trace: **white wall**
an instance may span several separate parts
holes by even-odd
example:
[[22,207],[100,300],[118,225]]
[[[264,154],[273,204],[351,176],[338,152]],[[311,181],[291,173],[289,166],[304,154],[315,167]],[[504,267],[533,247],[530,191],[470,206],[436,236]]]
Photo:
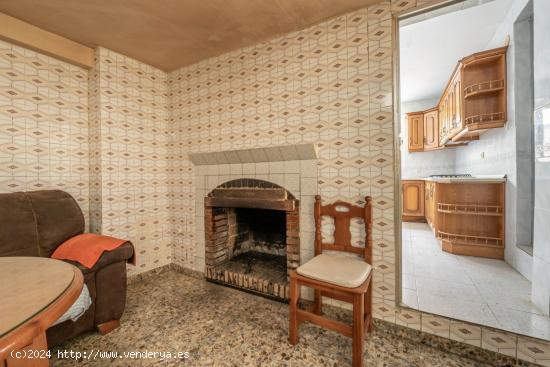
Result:
[[[529,150],[525,151],[516,149],[522,144],[517,142],[517,133],[526,129],[516,129],[521,124],[533,124],[531,115],[525,116],[516,111],[516,104],[525,103],[526,97],[525,92],[531,88],[530,83],[523,85],[516,85],[516,67],[528,67],[515,63],[516,41],[514,34],[514,24],[527,4],[529,0],[518,0],[513,2],[503,22],[497,30],[491,41],[487,44],[486,49],[500,47],[504,45],[506,37],[510,35],[510,42],[507,54],[508,112],[508,120],[505,127],[486,132],[480,136],[480,140],[471,142],[466,147],[462,147],[456,155],[456,171],[474,174],[506,174],[508,178],[506,185],[506,229],[505,260],[525,277],[531,280],[532,266],[532,257],[515,245],[524,244],[532,229],[532,221],[522,219],[530,218],[529,213],[532,209],[532,191],[525,190],[526,183],[522,182],[521,190],[518,190],[519,179],[525,179],[529,180],[533,173],[528,171],[532,164],[532,158],[528,154]],[[532,131],[527,137],[521,136],[521,139],[532,137]],[[530,62],[527,57],[519,62]]]
[[455,148],[426,152],[417,152],[409,153],[408,148],[408,133],[407,112],[411,112],[420,111],[434,107],[438,103],[438,99],[428,99],[403,103],[401,106],[401,165],[402,169],[401,176],[404,179],[411,179],[420,178],[436,174],[451,174],[455,173]]
[[[548,314],[550,307],[550,162],[537,162],[535,166],[535,205],[534,240],[532,298],[533,302]],[[535,117],[541,120],[543,108],[550,109],[550,69],[548,65],[550,58],[550,22],[548,22],[548,14],[550,14],[550,0],[534,0],[534,43],[535,107]],[[545,121],[548,125],[550,121]]]

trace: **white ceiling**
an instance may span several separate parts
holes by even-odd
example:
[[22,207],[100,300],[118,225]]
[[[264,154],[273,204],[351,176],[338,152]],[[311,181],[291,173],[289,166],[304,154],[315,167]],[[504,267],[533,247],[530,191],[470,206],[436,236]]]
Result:
[[465,8],[465,4],[459,10],[436,16],[428,14],[421,15],[419,19],[411,19],[404,21],[400,29],[400,94],[402,103],[418,100],[439,98],[445,87],[458,60],[470,54],[487,49],[488,44],[503,21],[513,0],[496,0],[483,4]]

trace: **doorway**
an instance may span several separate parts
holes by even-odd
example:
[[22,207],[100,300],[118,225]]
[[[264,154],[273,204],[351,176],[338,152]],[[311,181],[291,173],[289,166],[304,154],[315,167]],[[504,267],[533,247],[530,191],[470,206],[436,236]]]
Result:
[[398,87],[400,178],[402,211],[399,216],[402,222],[400,255],[401,261],[401,306],[465,321],[550,340],[550,320],[546,311],[538,308],[531,300],[531,278],[532,258],[525,246],[531,243],[533,215],[533,129],[532,6],[529,0],[497,0],[480,2],[466,1],[452,2],[446,6],[400,18],[397,27],[398,49]]

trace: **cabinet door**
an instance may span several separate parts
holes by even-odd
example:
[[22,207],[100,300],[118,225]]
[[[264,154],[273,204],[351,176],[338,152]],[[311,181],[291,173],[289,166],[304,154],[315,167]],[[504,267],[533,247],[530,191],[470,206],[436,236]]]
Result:
[[448,137],[449,132],[448,109],[448,99],[445,95],[443,99],[442,97],[441,103],[439,107],[439,117],[438,115],[440,128],[441,131],[440,144],[444,143]]
[[402,181],[403,199],[403,215],[406,216],[424,217],[424,181]]
[[424,137],[423,126],[424,128],[423,114],[417,114],[413,115],[408,115],[408,135],[409,140],[408,147],[409,151],[422,151],[424,147],[423,141]]
[[454,88],[451,88],[448,94],[449,114],[449,118],[448,116],[450,129],[451,130],[455,128],[454,123],[454,119],[456,107],[455,103],[454,92]]
[[424,199],[425,205],[425,217],[428,223],[432,222],[431,221],[431,211],[429,189],[430,191],[430,182],[426,182],[425,185],[424,195],[425,201]]
[[424,114],[424,138],[425,136],[424,145],[424,150],[430,150],[435,149],[439,147],[439,130],[438,111],[434,110]]
[[462,127],[462,98],[461,81],[460,77],[458,77],[455,83],[455,109],[456,107],[454,119],[456,128],[457,127]]
[[445,137],[446,139],[446,134],[444,122],[444,103],[442,102],[439,106],[438,121],[439,119],[439,144],[443,144]]
[[447,93],[445,97],[445,122],[447,133],[448,134],[449,134],[451,129],[452,129],[451,120],[451,108],[450,97],[448,93]]
[[435,234],[437,234],[438,226],[438,219],[439,217],[437,209],[437,184],[434,182],[430,182],[430,187],[429,194],[430,200],[431,222],[432,230],[433,230]]

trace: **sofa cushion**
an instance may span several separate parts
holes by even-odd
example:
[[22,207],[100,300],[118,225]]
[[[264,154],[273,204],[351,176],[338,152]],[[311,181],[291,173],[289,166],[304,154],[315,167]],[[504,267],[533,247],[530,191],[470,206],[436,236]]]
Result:
[[69,194],[60,190],[44,190],[40,191],[27,192],[26,194],[30,201],[36,217],[38,240],[40,248],[40,256],[49,257],[61,243],[74,236],[83,233],[85,224],[83,215],[79,206],[73,197]]
[[14,193],[6,193],[0,194],[0,256],[39,256],[38,235],[36,229],[36,225],[35,216],[32,209],[31,203],[23,192],[18,192]]

